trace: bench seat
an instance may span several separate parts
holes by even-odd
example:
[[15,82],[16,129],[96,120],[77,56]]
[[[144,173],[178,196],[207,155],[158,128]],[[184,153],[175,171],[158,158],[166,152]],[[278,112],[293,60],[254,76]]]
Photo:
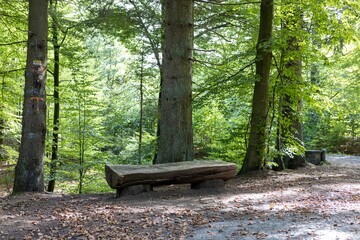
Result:
[[210,180],[215,187],[221,186],[220,183],[235,177],[237,173],[236,164],[217,160],[196,160],[192,161],[170,163],[151,165],[120,165],[106,164],[105,166],[106,180],[110,187],[117,190],[117,197],[128,194],[134,194],[145,191],[151,191],[153,186],[176,184],[183,184],[188,183],[192,184],[192,188],[200,188],[203,186],[210,186],[209,182]]

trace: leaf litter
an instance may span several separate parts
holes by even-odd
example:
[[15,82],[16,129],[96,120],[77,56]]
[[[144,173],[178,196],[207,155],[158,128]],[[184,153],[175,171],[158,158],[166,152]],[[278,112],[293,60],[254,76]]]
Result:
[[191,190],[188,185],[165,186],[156,188],[154,192],[116,198],[114,194],[65,195],[57,194],[25,194],[0,198],[0,239],[146,239],[245,239],[348,239],[360,239],[360,157],[328,156],[331,165],[317,166],[310,165],[304,168],[282,172],[260,171],[229,181],[225,189],[213,189]]

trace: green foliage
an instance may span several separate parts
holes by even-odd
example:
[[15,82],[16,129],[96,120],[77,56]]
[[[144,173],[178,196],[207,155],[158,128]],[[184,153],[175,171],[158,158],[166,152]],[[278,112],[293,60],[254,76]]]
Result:
[[194,121],[194,137],[195,135],[194,144],[199,156],[205,156],[210,159],[218,159],[241,163],[244,152],[244,144],[246,137],[246,133],[247,119],[243,117],[248,109],[240,106],[231,106],[230,100],[226,105],[226,101],[223,102],[224,106],[223,106],[215,101],[210,101],[204,106],[195,112],[193,117]]
[[[315,86],[311,94],[316,101],[309,102],[311,106],[306,114],[306,121],[304,126],[308,136],[306,140],[307,145],[312,148],[325,148],[329,151],[342,152],[346,151],[346,145],[356,141],[359,135],[360,130],[359,119],[360,105],[359,92],[360,88],[359,75],[359,66],[358,62],[359,54],[359,41],[353,41],[359,38],[359,32],[354,32],[354,28],[348,26],[348,21],[352,21],[352,17],[346,17],[346,15],[341,15],[341,25],[344,29],[338,31],[345,37],[332,44],[327,46],[329,60],[326,63],[318,64],[318,72]],[[359,6],[351,5],[343,11],[347,14],[352,11],[359,11]]]
[[[123,1],[79,1],[59,1],[57,11],[51,13],[59,28],[60,56],[60,136],[58,169],[56,191],[78,193],[80,181],[82,193],[110,191],[104,179],[104,164],[108,162],[123,164],[151,164],[156,148],[157,109],[161,64],[163,11],[160,1],[127,0]],[[297,112],[295,117],[303,122],[305,148],[325,148],[329,151],[345,151],[342,147],[357,142],[360,134],[360,77],[359,64],[360,52],[358,19],[360,4],[355,1],[322,1],[306,0],[295,4],[302,9],[303,23],[295,22],[285,31],[280,29],[286,13],[294,15],[290,7],[293,1],[276,1],[273,40],[267,43],[273,46],[273,65],[271,71],[271,106],[268,132],[266,161],[271,165],[278,156],[301,154],[304,150],[299,141],[289,135],[286,147],[282,153],[276,149],[277,127],[279,123],[291,130],[291,124],[279,116],[280,96],[288,95],[291,101],[302,98],[303,103],[302,110]],[[241,165],[247,145],[252,92],[255,81],[255,59],[259,20],[259,4],[235,0],[222,2],[231,4],[212,4],[205,2],[195,2],[195,41],[193,59],[193,109],[194,141],[198,157],[231,161]],[[24,84],[23,75],[25,65],[27,1],[0,1],[0,146],[1,161],[16,162],[20,140],[22,97]],[[53,126],[53,47],[49,42],[49,55],[47,83],[47,130],[46,156],[50,158]],[[283,68],[281,63],[295,59],[302,57],[302,79],[296,83],[283,81],[279,76],[295,79],[296,75],[291,67]],[[144,90],[141,153],[139,157],[140,101],[140,80],[142,76]],[[300,49],[293,49],[285,56],[281,54],[288,46],[288,39],[295,35],[298,39]],[[48,180],[48,160],[45,167]],[[50,28],[49,41],[53,35]]]
[[22,2],[0,1],[0,30],[1,34],[0,41],[0,162],[5,161],[14,164],[17,158],[17,153],[19,146],[21,126],[21,114],[23,87],[23,76],[26,60],[26,31],[18,31],[26,28],[26,22],[27,16],[26,14],[27,2]]

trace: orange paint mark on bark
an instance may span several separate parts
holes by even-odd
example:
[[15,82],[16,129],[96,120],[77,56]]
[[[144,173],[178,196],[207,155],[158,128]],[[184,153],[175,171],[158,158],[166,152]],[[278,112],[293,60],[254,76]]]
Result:
[[32,100],[36,100],[37,107],[36,108],[36,112],[40,111],[39,110],[39,101],[45,101],[45,98],[36,97],[31,97],[30,100],[34,101]]

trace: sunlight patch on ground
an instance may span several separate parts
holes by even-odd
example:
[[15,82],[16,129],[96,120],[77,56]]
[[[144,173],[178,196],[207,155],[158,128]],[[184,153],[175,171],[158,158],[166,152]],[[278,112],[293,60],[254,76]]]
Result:
[[334,230],[327,229],[325,230],[320,230],[316,231],[316,234],[320,237],[317,239],[322,240],[343,240],[354,239],[352,234],[345,232]]

